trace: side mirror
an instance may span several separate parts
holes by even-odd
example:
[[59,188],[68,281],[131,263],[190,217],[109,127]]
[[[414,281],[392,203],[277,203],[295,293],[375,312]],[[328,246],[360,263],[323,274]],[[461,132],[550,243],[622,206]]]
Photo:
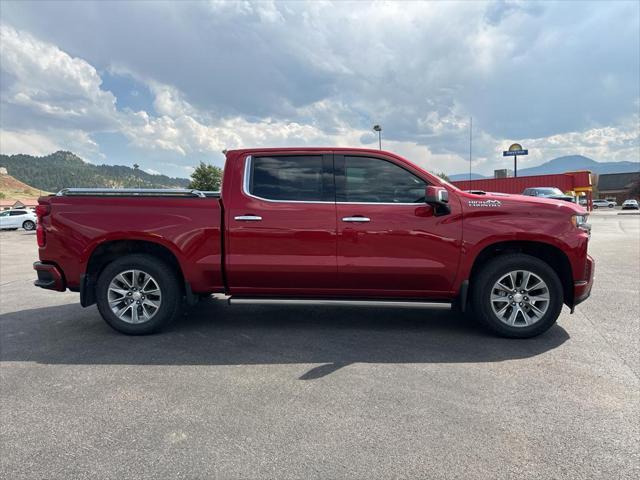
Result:
[[425,202],[430,205],[433,206],[436,217],[437,216],[445,215],[450,213],[450,209],[448,205],[449,198],[448,192],[444,187],[430,186],[425,187]]

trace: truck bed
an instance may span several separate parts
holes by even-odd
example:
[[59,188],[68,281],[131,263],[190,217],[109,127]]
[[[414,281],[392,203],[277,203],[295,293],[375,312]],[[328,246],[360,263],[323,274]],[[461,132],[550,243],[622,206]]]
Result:
[[45,246],[40,248],[41,261],[57,264],[65,276],[65,285],[72,290],[79,290],[92,255],[97,255],[108,246],[121,242],[120,249],[125,253],[133,244],[145,242],[165,248],[174,256],[182,270],[186,284],[195,293],[223,291],[222,262],[221,215],[222,211],[219,193],[184,190],[104,189],[67,189],[54,196],[41,197],[40,205],[50,205],[50,213],[42,219],[46,237]]

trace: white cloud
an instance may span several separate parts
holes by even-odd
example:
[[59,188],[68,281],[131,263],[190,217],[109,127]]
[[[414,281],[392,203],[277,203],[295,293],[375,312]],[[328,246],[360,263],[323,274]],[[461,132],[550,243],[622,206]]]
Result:
[[56,143],[48,137],[37,132],[27,131],[16,132],[14,131],[0,130],[0,152],[8,155],[21,153],[38,156],[43,156],[61,149],[60,145]]
[[3,114],[18,123],[29,123],[29,126],[47,125],[65,126],[71,128],[102,128],[115,127],[115,98],[112,93],[100,89],[101,79],[95,68],[82,59],[72,57],[55,46],[38,40],[28,33],[18,31],[7,25],[0,25],[0,52],[2,59],[3,86],[1,96]]
[[99,147],[87,132],[79,130],[45,130],[41,131],[27,130],[10,130],[0,129],[0,153],[9,155],[22,153],[39,156],[47,155],[58,150],[65,150],[72,151],[84,159],[93,163],[104,160],[105,156],[99,151]]
[[[600,160],[638,158],[637,120],[629,120],[640,105],[638,69],[640,8],[637,3],[410,2],[338,3],[214,2],[204,3],[78,3],[69,8],[63,5],[11,3],[3,6],[3,20],[10,23],[2,29],[2,128],[12,132],[36,134],[56,145],[69,141],[56,133],[65,130],[83,132],[91,151],[91,135],[104,131],[121,133],[138,152],[175,157],[174,173],[203,154],[218,158],[222,149],[246,146],[311,145],[372,146],[371,124],[382,123],[384,146],[402,153],[432,169],[454,173],[468,168],[468,116],[474,116],[474,168],[487,173],[504,162],[500,153],[512,140],[526,143],[531,153],[525,161],[533,164],[560,154],[583,153]],[[152,105],[132,111],[115,106],[125,93],[106,91],[101,84],[100,70],[129,75],[153,95]]]

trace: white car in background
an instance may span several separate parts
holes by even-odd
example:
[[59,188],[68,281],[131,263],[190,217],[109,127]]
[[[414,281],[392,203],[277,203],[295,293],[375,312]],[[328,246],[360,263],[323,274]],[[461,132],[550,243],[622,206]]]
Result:
[[36,215],[31,209],[16,209],[14,210],[8,210],[0,212],[0,229],[5,230],[3,229],[17,230],[19,227],[29,231],[36,229]]
[[593,207],[594,209],[601,208],[613,208],[617,205],[616,204],[615,202],[603,199],[597,199],[593,200]]
[[636,210],[640,209],[640,206],[638,201],[634,199],[628,199],[623,202],[622,207],[623,211],[625,209],[636,209]]

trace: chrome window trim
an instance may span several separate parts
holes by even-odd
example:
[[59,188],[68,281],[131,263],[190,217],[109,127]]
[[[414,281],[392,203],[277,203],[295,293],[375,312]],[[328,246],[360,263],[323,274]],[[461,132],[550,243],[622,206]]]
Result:
[[288,203],[311,204],[335,204],[335,202],[327,201],[311,201],[289,200],[282,200],[270,199],[258,196],[251,193],[249,187],[250,171],[252,163],[253,157],[250,155],[245,158],[245,163],[243,185],[242,189],[244,194],[249,197],[257,199],[263,201],[273,203]]
[[271,203],[288,203],[311,204],[327,204],[350,205],[374,205],[397,206],[417,206],[424,205],[424,203],[396,203],[374,202],[346,202],[324,201],[311,201],[289,200],[282,200],[270,199],[252,194],[249,187],[250,173],[253,157],[250,155],[245,158],[245,161],[242,189],[244,194],[248,197]]
[[381,202],[336,202],[337,204],[344,205],[373,205],[396,206],[423,206],[427,204],[425,202],[407,203],[403,203],[397,202],[399,203]]

